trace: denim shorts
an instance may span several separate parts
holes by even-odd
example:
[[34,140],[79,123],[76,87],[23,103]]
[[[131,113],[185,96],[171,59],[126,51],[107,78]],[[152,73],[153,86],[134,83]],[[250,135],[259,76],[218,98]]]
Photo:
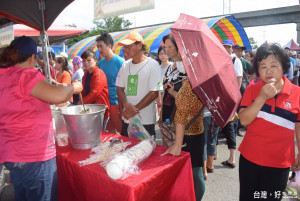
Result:
[[15,200],[18,201],[38,201],[36,200],[43,201],[58,201],[57,178],[57,174],[56,159],[55,157],[47,161],[35,162],[5,162],[4,165],[10,172],[10,176],[15,190]]

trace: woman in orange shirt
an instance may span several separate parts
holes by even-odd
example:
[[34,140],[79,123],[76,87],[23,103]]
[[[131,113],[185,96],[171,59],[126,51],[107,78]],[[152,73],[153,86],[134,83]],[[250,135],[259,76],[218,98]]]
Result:
[[[67,86],[71,85],[72,76],[68,69],[68,63],[67,59],[66,59],[62,57],[57,57],[55,63],[56,63],[55,68],[58,72],[59,71],[56,75],[56,81],[51,81],[55,84],[59,86],[59,85],[63,86]],[[73,97],[68,101],[73,102]]]

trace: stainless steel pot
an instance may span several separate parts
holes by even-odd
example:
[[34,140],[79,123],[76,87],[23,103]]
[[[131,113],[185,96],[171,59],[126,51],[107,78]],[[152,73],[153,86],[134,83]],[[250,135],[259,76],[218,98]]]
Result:
[[72,145],[74,149],[89,149],[93,147],[98,145],[101,141],[101,137],[103,125],[104,115],[107,106],[103,104],[87,104],[85,106],[88,112],[83,114],[81,112],[83,109],[82,105],[71,106],[64,109],[61,112],[63,115]]

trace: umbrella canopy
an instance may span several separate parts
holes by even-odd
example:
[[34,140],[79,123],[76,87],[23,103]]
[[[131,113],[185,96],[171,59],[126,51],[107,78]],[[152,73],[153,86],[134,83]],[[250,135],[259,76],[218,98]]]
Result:
[[232,60],[219,40],[209,28],[203,20],[183,14],[182,13],[171,29],[178,47],[191,84],[194,92],[211,112],[220,127],[224,127],[233,116],[237,108],[241,98],[236,76],[235,74]]
[[[57,17],[63,10],[66,7],[75,0],[16,0],[0,0],[0,17],[0,26],[6,24],[10,21],[17,23],[24,24],[28,26],[41,32],[48,29]],[[40,9],[43,7],[44,9]],[[44,16],[42,19],[42,15]]]
[[296,51],[300,51],[300,48],[298,43],[296,43],[292,38],[287,44],[283,46],[283,48],[287,47],[291,50]]
[[[49,38],[49,42],[50,44],[55,42],[69,38],[83,34],[89,31],[87,30],[81,29],[79,28],[66,26],[60,25],[51,25],[47,31],[46,31]],[[37,42],[38,42],[38,37],[40,34],[40,32],[32,28],[22,24],[15,24],[14,27],[14,35],[15,37],[19,37],[24,35],[28,36],[32,38]]]
[[[220,42],[230,38],[234,43],[246,47],[247,51],[252,49],[247,35],[242,26],[234,16],[228,15],[230,16],[225,16],[213,18],[204,19],[204,20],[216,36]],[[114,49],[115,53],[122,57],[123,55],[122,46],[117,46],[116,44],[131,31],[135,31],[139,32],[142,36],[149,49],[149,52],[154,53],[159,47],[162,43],[162,38],[171,32],[170,28],[173,24],[172,22],[171,24],[159,25],[152,26],[139,28],[118,32],[110,33],[113,38],[115,44]],[[68,56],[69,54],[69,59],[75,56],[80,56],[82,52],[88,49],[92,49],[99,57],[99,53],[97,49],[95,40],[97,36],[91,36],[93,37],[86,38],[76,43],[67,50]]]
[[51,80],[49,61],[47,50],[48,42],[48,37],[46,31],[50,26],[63,9],[69,5],[69,4],[75,0],[12,0],[8,1],[6,0],[0,0],[0,27],[4,26],[10,22],[19,23],[24,24],[41,32],[40,33],[39,40],[43,50],[43,58],[46,75],[48,81],[50,82]]

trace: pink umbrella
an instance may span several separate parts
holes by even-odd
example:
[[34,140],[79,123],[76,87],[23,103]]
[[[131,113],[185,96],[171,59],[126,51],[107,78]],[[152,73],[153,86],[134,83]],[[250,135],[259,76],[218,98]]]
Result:
[[[74,27],[59,25],[51,25],[47,31],[46,31],[49,38],[49,42],[50,44],[55,42],[67,39],[75,36],[79,36],[80,35],[88,32],[88,30],[86,30]],[[37,42],[38,42],[38,37],[40,34],[40,32],[32,28],[22,24],[15,24],[14,27],[14,35],[15,37],[19,37],[24,35],[28,36],[32,38]]]
[[177,44],[193,90],[196,94],[210,111],[216,120],[219,126],[222,128],[231,120],[240,102],[241,96],[237,82],[237,79],[235,74],[232,60],[221,43],[209,28],[203,20],[190,16],[181,13],[180,16],[171,29]]

